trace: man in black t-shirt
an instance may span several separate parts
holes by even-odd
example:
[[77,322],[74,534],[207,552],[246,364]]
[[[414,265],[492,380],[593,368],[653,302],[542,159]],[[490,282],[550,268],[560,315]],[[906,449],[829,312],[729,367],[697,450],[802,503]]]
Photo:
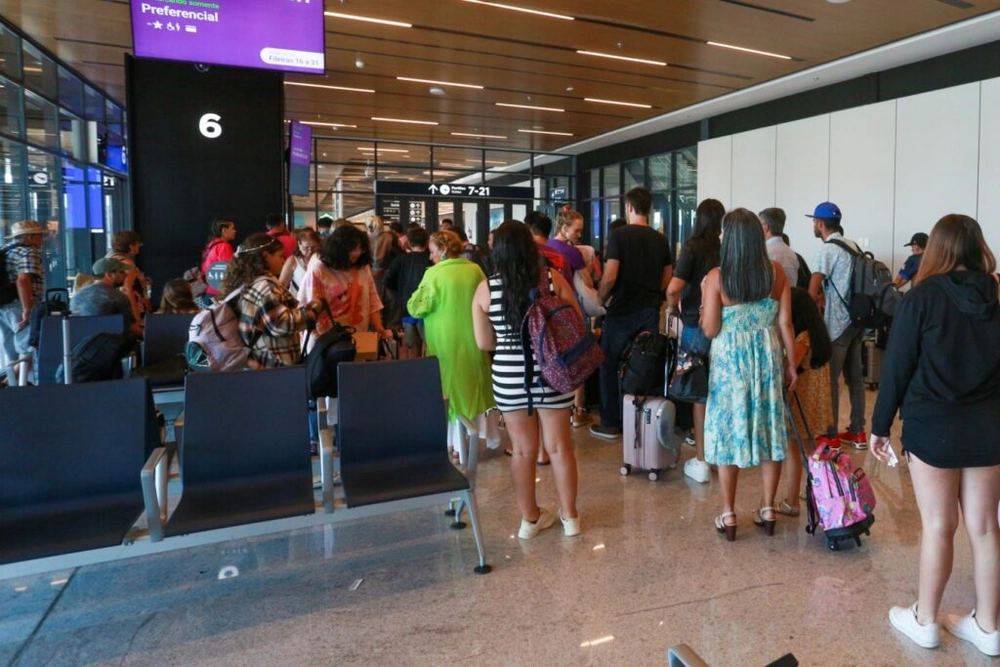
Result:
[[664,299],[664,291],[672,276],[672,258],[668,242],[663,234],[651,228],[648,221],[652,205],[652,194],[645,188],[637,187],[625,194],[626,216],[629,224],[610,235],[606,250],[606,263],[599,290],[599,298],[608,304],[601,335],[601,344],[605,359],[600,370],[601,400],[601,422],[590,427],[591,434],[601,438],[611,440],[618,438],[622,431],[622,401],[618,381],[618,370],[621,357],[637,334],[644,330],[658,331],[660,308]]

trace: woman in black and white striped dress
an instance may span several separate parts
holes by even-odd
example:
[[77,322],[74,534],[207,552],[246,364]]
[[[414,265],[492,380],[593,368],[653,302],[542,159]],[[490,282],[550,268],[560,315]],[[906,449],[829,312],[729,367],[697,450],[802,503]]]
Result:
[[[560,393],[540,382],[537,363],[535,363],[531,381],[525,383],[525,364],[521,336],[521,325],[529,304],[529,292],[538,286],[540,279],[540,256],[530,230],[520,221],[507,221],[495,231],[492,258],[497,272],[478,287],[473,303],[473,318],[477,343],[482,350],[495,350],[492,372],[494,394],[499,409],[503,412],[513,450],[511,469],[518,505],[522,515],[518,538],[529,539],[555,523],[557,514],[546,508],[539,508],[535,495],[535,463],[540,445],[539,433],[551,460],[560,507],[558,514],[567,537],[580,534],[580,523],[576,508],[577,466],[570,433],[569,410],[573,403],[573,393]],[[572,288],[558,272],[548,270],[549,289],[579,310]],[[529,392],[533,409],[529,412]]]

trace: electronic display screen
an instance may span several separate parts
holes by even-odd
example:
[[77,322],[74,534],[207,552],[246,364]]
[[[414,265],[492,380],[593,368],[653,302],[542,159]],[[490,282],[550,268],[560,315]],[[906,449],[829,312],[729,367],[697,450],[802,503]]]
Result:
[[135,56],[190,62],[308,73],[324,73],[325,67],[323,0],[131,0],[131,11],[134,52]]
[[288,192],[292,195],[307,195],[309,191],[311,152],[311,127],[296,121],[291,121],[290,126],[289,155],[289,179]]

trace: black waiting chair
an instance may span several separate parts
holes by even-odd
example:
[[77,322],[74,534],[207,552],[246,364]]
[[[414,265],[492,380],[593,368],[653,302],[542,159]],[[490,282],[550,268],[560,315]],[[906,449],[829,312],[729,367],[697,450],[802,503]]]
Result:
[[158,433],[147,382],[135,379],[72,385],[54,385],[3,390],[0,397],[0,564],[10,563],[120,545],[144,507],[140,475],[146,455],[158,446]]
[[[183,361],[193,314],[148,314],[144,320],[144,334],[141,350],[141,368],[159,367],[179,358]],[[159,374],[149,377],[152,387],[156,390],[162,388],[183,389],[185,372],[181,371],[174,375]]]
[[[38,366],[38,381],[41,385],[56,384],[56,371],[63,362],[63,317],[49,316],[42,319],[39,341],[37,362]],[[124,316],[118,314],[114,315],[88,316],[69,316],[70,349],[88,337],[98,333],[109,333],[120,334],[125,332]]]
[[183,492],[176,508],[163,527],[163,505],[146,509],[153,541],[163,536],[180,535],[315,513],[312,466],[308,446],[309,440],[305,375],[302,366],[266,370],[191,374],[186,377],[185,422],[181,443]]
[[338,366],[339,416],[337,443],[345,504],[350,508],[402,500],[400,509],[448,502],[457,494],[468,506],[479,558],[478,574],[488,572],[490,568],[485,562],[474,491],[469,481],[451,462],[447,453],[447,413],[442,391],[438,360],[434,356],[420,359],[368,363],[360,362],[342,363]]

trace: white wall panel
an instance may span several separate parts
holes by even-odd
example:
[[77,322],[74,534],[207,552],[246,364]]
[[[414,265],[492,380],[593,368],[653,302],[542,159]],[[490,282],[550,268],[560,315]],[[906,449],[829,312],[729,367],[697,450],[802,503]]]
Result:
[[900,99],[897,103],[896,191],[895,196],[895,246],[903,246],[916,231],[929,232],[939,218],[948,213],[962,213],[975,216],[978,207],[979,159],[980,83],[973,83]]
[[699,202],[707,198],[719,199],[728,210],[732,199],[732,135],[709,140],[698,142],[698,164],[697,197]]
[[787,218],[785,232],[789,235],[792,246],[809,262],[815,249],[812,220],[804,216],[813,211],[817,203],[828,200],[830,135],[830,114],[819,116],[788,123],[777,126],[776,147],[776,166],[775,205],[785,210]]
[[732,164],[732,200],[726,209],[743,207],[755,212],[767,207],[775,206],[775,168],[776,128],[772,126],[751,131],[733,135]]
[[979,159],[978,208],[975,216],[982,226],[986,240],[995,254],[1000,253],[1000,78],[982,81],[981,96],[981,125]]
[[830,186],[829,199],[841,207],[846,237],[853,239],[895,270],[900,266],[908,254],[894,242],[894,220],[896,100],[832,113],[830,123]]

